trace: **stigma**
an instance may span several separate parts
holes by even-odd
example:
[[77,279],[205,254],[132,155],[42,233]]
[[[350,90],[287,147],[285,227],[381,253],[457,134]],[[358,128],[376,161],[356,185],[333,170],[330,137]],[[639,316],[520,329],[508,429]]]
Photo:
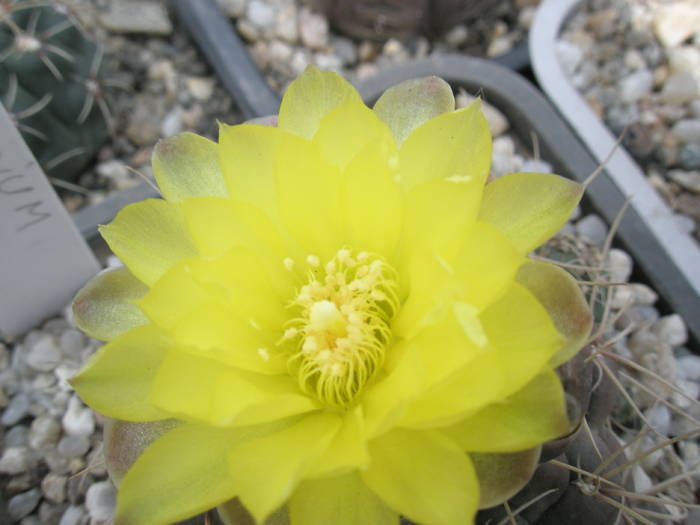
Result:
[[382,258],[366,252],[356,252],[344,247],[323,264],[317,256],[309,255],[306,259],[308,266],[307,282],[297,292],[290,304],[296,315],[286,327],[282,341],[291,343],[289,361],[291,370],[297,377],[301,389],[328,406],[348,408],[383,364],[387,346],[391,339],[390,324],[398,309],[397,280],[395,270]]

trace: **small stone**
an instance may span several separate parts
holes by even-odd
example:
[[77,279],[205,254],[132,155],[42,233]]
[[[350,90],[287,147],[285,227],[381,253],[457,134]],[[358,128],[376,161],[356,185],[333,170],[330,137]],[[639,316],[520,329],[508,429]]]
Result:
[[688,338],[687,328],[681,316],[677,314],[672,314],[661,318],[655,322],[651,329],[661,340],[673,346],[680,346],[686,343]]
[[584,57],[583,51],[577,45],[565,40],[558,40],[555,45],[555,51],[558,59],[565,72],[570,76],[576,72]]
[[491,172],[497,177],[510,173],[518,171],[522,164],[522,160],[519,156],[515,155],[515,145],[512,138],[507,135],[502,135],[495,138],[493,142]]
[[671,71],[675,73],[680,72],[686,72],[694,74],[700,71],[700,49],[689,45],[687,46],[683,46],[671,48],[667,50],[667,55],[669,64]]
[[183,128],[183,124],[182,120],[183,110],[181,106],[175,106],[168,112],[161,123],[160,132],[161,137],[170,137],[181,132]]
[[37,506],[41,497],[40,490],[36,488],[16,495],[11,498],[8,504],[7,509],[9,515],[11,519],[18,521],[22,518],[30,514]]
[[315,64],[322,70],[329,70],[339,72],[342,67],[342,62],[339,56],[329,53],[316,53],[314,60]]
[[613,247],[608,253],[606,264],[609,276],[610,282],[628,282],[628,281],[633,269],[633,262],[631,257],[627,252]]
[[355,45],[350,39],[342,37],[337,37],[333,39],[333,48],[334,52],[341,60],[344,65],[351,65],[356,63],[358,58],[358,53]]
[[700,119],[683,119],[676,122],[671,128],[671,132],[680,142],[700,144]]
[[38,451],[54,447],[61,432],[61,425],[57,420],[48,414],[44,414],[34,419],[31,425],[28,438],[29,444],[33,449]]
[[444,38],[447,45],[453,48],[458,48],[467,41],[468,35],[468,30],[465,24],[459,24],[451,29],[447,32]]
[[82,507],[78,506],[69,506],[64,512],[58,525],[83,525],[87,521],[85,512]]
[[137,183],[137,180],[131,176],[127,167],[122,161],[114,159],[97,164],[96,171],[99,175],[108,179],[119,189],[124,189],[133,186]]
[[17,423],[27,415],[29,410],[30,401],[27,393],[23,392],[20,392],[13,396],[4,412],[0,421],[3,425],[7,427],[15,425]]
[[654,484],[649,476],[640,465],[634,465],[632,469],[632,477],[634,485],[634,490],[638,493],[642,493],[646,490],[652,488]]
[[281,39],[291,44],[296,44],[299,39],[299,31],[297,10],[296,5],[292,4],[277,12],[275,27],[275,35]]
[[327,20],[323,16],[313,12],[309,8],[303,7],[300,12],[299,19],[299,30],[302,43],[306,46],[313,49],[323,49],[328,43],[329,28]]
[[152,146],[160,136],[160,129],[159,125],[166,113],[166,101],[161,98],[157,98],[149,95],[142,94],[134,98],[131,110],[128,115],[129,121],[125,132],[128,139],[138,146]]
[[686,144],[681,147],[679,154],[679,163],[682,168],[686,170],[700,170],[700,144]]
[[65,457],[80,457],[86,454],[90,447],[90,441],[89,436],[72,436],[68,435],[63,437],[58,444],[57,450],[59,454]]
[[646,416],[651,424],[652,428],[661,435],[668,435],[670,429],[671,419],[671,414],[667,406],[659,404],[650,409],[646,414]]
[[247,0],[217,0],[217,3],[226,16],[230,18],[239,18],[244,14],[246,10]]
[[685,379],[693,381],[700,381],[700,356],[690,354],[679,358],[677,361],[679,371]]
[[658,295],[655,291],[645,284],[641,283],[636,283],[631,285],[631,289],[633,290],[635,297],[635,304],[642,305],[652,305],[658,300]]
[[214,81],[212,78],[204,77],[186,77],[185,84],[189,93],[195,100],[206,101],[211,97],[214,89]]
[[358,54],[360,61],[365,62],[372,61],[376,57],[377,51],[375,44],[366,40],[361,42],[358,48]]
[[77,396],[72,396],[70,400],[65,414],[62,419],[63,427],[67,434],[77,436],[90,436],[94,432],[95,426],[93,413],[90,408],[84,407]]
[[537,11],[537,8],[534,6],[529,6],[521,9],[518,15],[518,25],[527,30],[529,30],[531,26]]
[[611,306],[614,310],[619,310],[634,304],[634,300],[635,296],[632,288],[628,286],[618,286],[613,288],[613,292]]
[[288,67],[289,61],[293,54],[294,50],[292,46],[285,42],[278,40],[272,40],[269,45],[268,56],[271,64],[278,69],[283,70]]
[[694,404],[693,401],[698,401],[698,394],[700,394],[700,384],[694,381],[690,381],[683,379],[677,378],[675,385],[681,392],[673,392],[672,396],[672,400],[675,405],[682,409],[689,409]]
[[638,50],[634,49],[630,49],[625,52],[624,58],[624,62],[626,67],[631,70],[638,70],[646,68],[646,63],[643,55]]
[[100,22],[107,29],[116,33],[141,33],[157,35],[169,35],[172,31],[172,26],[165,5],[158,2],[145,2],[141,0],[121,0],[117,2],[108,2],[109,10],[99,15]]
[[81,332],[75,329],[68,329],[62,333],[59,339],[59,346],[62,354],[66,357],[71,357],[78,356],[84,347],[85,345],[85,338]]
[[0,458],[0,473],[14,475],[26,472],[32,462],[32,453],[25,447],[8,447],[4,452]]
[[643,69],[630,73],[619,81],[620,99],[624,102],[630,103],[635,102],[649,95],[654,85],[654,76],[652,72],[647,69]]
[[116,492],[113,485],[110,481],[94,482],[88,489],[86,494],[85,505],[92,520],[105,521],[112,519],[116,505]]
[[491,58],[503,55],[511,50],[513,46],[513,42],[512,38],[509,34],[497,38],[491,41],[487,49],[486,53],[489,58]]
[[23,425],[17,425],[10,428],[7,432],[4,437],[4,443],[5,447],[13,447],[24,446],[28,444],[29,429]]
[[387,41],[384,45],[382,49],[382,53],[388,57],[393,58],[405,53],[405,49],[403,45],[398,39],[392,38]]
[[675,0],[674,2],[664,3],[657,6],[654,15],[653,25],[654,31],[659,40],[667,47],[673,47],[678,45],[693,35],[700,26],[700,7],[695,0]]
[[41,488],[45,498],[55,503],[62,503],[66,497],[66,491],[67,477],[57,475],[53,473],[48,473],[41,482]]
[[680,72],[672,75],[667,79],[659,96],[660,101],[667,104],[683,104],[689,102],[698,97],[698,83],[692,74],[688,72]]
[[553,168],[551,164],[541,159],[533,159],[526,159],[523,163],[520,169],[522,172],[539,173],[553,173]]
[[274,23],[276,14],[274,8],[270,5],[260,0],[253,0],[247,5],[246,17],[249,21],[260,29],[264,29],[270,27]]
[[700,193],[700,171],[669,170],[667,174],[669,178],[684,188],[695,193]]
[[239,18],[236,23],[236,28],[238,32],[246,41],[251,42],[256,42],[260,37],[260,31],[257,26],[256,26],[246,19],[244,18]]
[[652,391],[654,395],[640,389],[637,395],[640,406],[650,407],[661,399],[666,399],[671,395],[672,389],[669,385],[675,384],[677,377],[676,372],[677,366],[676,361],[670,346],[661,340],[654,334],[646,330],[640,330],[630,337],[628,345],[637,363],[646,368],[651,372],[666,382],[661,382],[651,375],[647,374],[640,374],[638,380]]
[[56,342],[55,338],[49,335],[45,335],[34,343],[29,350],[25,358],[28,365],[35,370],[45,372],[53,370],[61,361],[61,355],[60,350]]
[[608,234],[608,228],[605,222],[597,215],[593,214],[589,214],[581,219],[576,223],[577,232],[583,237],[585,237],[598,246],[603,246]]

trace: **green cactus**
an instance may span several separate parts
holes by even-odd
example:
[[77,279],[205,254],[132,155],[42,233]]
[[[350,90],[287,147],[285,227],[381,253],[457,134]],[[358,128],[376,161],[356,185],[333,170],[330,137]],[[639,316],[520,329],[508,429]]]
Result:
[[49,176],[67,180],[75,178],[90,160],[109,134],[111,118],[105,95],[102,68],[102,49],[85,34],[69,10],[61,4],[50,2],[14,1],[0,2],[0,91],[3,103],[35,156]]

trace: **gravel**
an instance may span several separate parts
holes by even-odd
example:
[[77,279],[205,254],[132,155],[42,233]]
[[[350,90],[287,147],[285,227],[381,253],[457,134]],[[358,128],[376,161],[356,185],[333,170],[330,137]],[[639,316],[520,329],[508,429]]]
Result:
[[568,21],[557,44],[557,53],[564,69],[594,110],[607,124],[613,133],[618,134],[627,129],[624,145],[644,170],[650,182],[681,217],[678,222],[680,227],[700,240],[700,181],[696,171],[700,169],[700,41],[700,4],[693,0],[678,0],[674,2],[630,2],[626,0],[586,0],[579,11]]

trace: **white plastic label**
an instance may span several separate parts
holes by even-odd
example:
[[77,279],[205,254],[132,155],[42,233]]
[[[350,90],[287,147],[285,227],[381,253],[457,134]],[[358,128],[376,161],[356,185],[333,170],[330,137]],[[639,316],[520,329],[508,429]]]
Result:
[[82,285],[99,270],[99,264],[85,242],[5,110],[0,105],[0,337],[12,339],[63,308]]

